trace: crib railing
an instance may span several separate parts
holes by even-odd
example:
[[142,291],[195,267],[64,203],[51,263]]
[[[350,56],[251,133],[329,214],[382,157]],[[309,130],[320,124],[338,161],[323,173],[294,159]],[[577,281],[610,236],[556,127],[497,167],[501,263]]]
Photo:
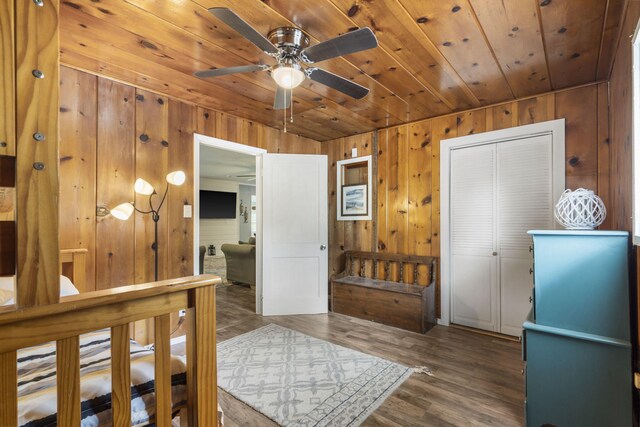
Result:
[[215,316],[215,284],[221,281],[215,276],[203,275],[152,283],[128,286],[65,297],[57,304],[22,309],[0,308],[0,426],[17,426],[17,350],[52,341],[57,342],[57,390],[58,426],[75,426],[80,424],[80,376],[79,335],[104,328],[111,328],[112,408],[114,427],[131,426],[129,323],[145,319],[154,318],[155,351],[156,425],[161,427],[171,425],[170,318],[170,314],[186,308],[187,342],[187,389],[189,426],[215,426],[217,418],[217,398]]

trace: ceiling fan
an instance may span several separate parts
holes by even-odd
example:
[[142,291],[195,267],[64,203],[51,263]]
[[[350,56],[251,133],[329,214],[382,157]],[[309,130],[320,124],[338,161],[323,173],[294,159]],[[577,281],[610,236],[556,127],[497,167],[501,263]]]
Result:
[[257,64],[199,71],[193,74],[201,78],[215,77],[232,74],[268,70],[277,86],[273,109],[287,109],[291,103],[292,89],[301,84],[306,78],[339,91],[356,99],[360,99],[368,94],[369,89],[340,76],[310,65],[328,59],[377,47],[379,43],[370,28],[361,28],[309,47],[310,37],[297,27],[280,27],[273,30],[265,37],[228,8],[212,8],[208,11],[277,61],[276,65]]

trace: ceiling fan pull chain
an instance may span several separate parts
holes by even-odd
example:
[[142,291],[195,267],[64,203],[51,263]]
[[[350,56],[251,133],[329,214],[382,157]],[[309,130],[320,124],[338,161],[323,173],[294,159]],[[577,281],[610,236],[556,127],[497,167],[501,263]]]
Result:
[[286,121],[287,113],[287,109],[286,106],[283,110],[284,117],[283,120],[283,128],[284,126],[283,132],[286,133],[287,133],[287,119]]
[[293,88],[291,88],[290,91],[290,123],[293,124],[293,100],[292,96]]

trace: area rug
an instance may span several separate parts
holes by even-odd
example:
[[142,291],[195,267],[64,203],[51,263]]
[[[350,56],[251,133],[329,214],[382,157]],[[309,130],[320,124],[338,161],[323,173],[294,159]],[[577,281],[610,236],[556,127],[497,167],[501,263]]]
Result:
[[218,344],[218,386],[246,404],[283,426],[358,426],[403,382],[411,375],[413,369],[376,357],[333,344],[274,324],[270,324]]

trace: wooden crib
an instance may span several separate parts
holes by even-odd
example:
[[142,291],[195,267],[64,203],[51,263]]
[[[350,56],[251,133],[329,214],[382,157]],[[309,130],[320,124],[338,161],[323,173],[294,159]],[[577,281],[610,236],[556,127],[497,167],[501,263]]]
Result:
[[[18,413],[17,372],[17,350],[56,340],[57,386],[57,423],[61,426],[80,426],[80,383],[79,338],[81,334],[106,328],[111,328],[112,411],[114,426],[131,426],[131,391],[129,357],[130,322],[154,318],[155,356],[155,395],[156,413],[155,422],[157,426],[170,426],[172,421],[170,355],[170,314],[186,308],[187,354],[187,410],[189,426],[213,426],[217,424],[216,342],[215,335],[215,285],[221,281],[219,277],[202,275],[151,283],[128,286],[64,297],[60,298],[60,303],[16,310],[14,306],[0,307],[0,426],[17,426]],[[75,255],[82,264],[82,251],[70,251],[61,257],[61,263],[71,262],[71,272]],[[83,287],[81,270],[77,269],[74,279],[79,288]]]

